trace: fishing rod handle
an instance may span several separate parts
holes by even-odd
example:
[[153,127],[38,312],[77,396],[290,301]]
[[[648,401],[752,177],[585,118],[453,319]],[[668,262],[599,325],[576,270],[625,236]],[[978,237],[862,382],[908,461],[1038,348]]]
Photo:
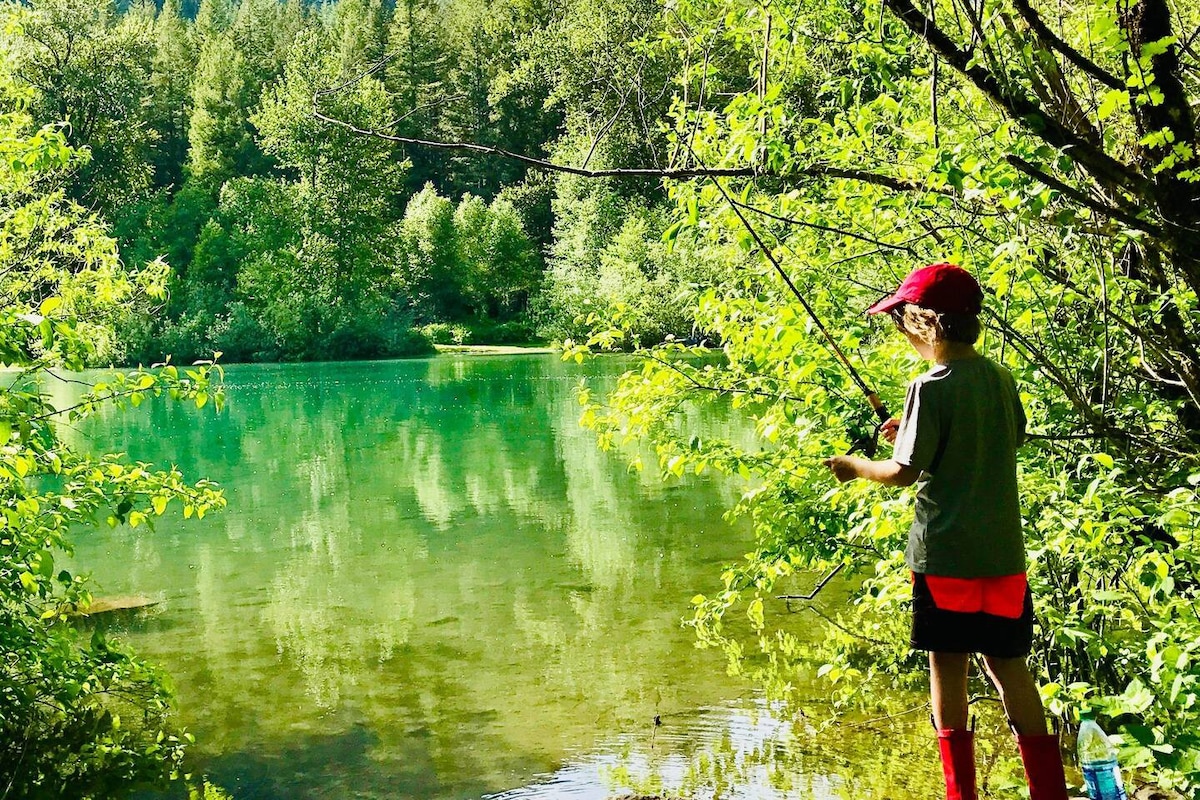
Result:
[[885,422],[891,419],[891,413],[880,399],[877,394],[870,391],[867,395],[867,399],[874,412],[881,422]]

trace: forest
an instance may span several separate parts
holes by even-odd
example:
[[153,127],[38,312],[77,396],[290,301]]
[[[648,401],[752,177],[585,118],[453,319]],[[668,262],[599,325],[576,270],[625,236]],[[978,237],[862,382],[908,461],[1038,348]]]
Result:
[[[911,498],[859,484],[834,485],[819,461],[872,433],[872,414],[779,273],[781,268],[893,410],[920,364],[863,311],[917,265],[950,260],[975,273],[986,290],[982,350],[1015,374],[1031,425],[1020,463],[1024,522],[1039,623],[1033,664],[1049,711],[1069,730],[1087,704],[1122,741],[1122,765],[1139,780],[1195,797],[1200,788],[1200,560],[1195,531],[1200,518],[1200,6],[1186,0],[879,0],[566,0],[478,0],[304,3],[297,0],[114,5],[103,0],[35,0],[0,6],[0,359],[18,373],[0,393],[0,634],[8,657],[0,667],[0,797],[109,796],[183,776],[188,737],[172,727],[166,683],[154,668],[102,637],[79,637],[64,621],[89,590],[80,577],[54,567],[74,525],[141,525],[171,510],[200,516],[225,502],[213,484],[111,455],[87,455],[64,445],[56,427],[107,406],[173,400],[220,408],[224,362],[377,358],[429,353],[433,343],[560,341],[569,360],[634,349],[642,361],[611,390],[580,387],[581,417],[600,445],[667,479],[718,471],[747,485],[730,514],[753,527],[757,546],[692,601],[699,643],[725,652],[731,669],[803,713],[799,676],[817,673],[837,715],[890,707],[891,691],[923,682],[924,664],[907,648],[903,549]],[[840,573],[862,582],[817,646],[801,645],[775,596],[807,576]],[[36,381],[56,369],[145,364],[91,386],[77,407],[54,408]],[[756,426],[756,446],[691,431],[682,408],[729,404]]]
[[517,3],[413,2],[395,9],[374,1],[326,4],[251,2],[234,5],[222,1],[190,7],[67,2],[8,8],[7,66],[14,83],[32,92],[25,107],[35,125],[60,123],[68,145],[87,153],[61,188],[65,196],[104,220],[130,269],[163,262],[170,266],[165,304],[124,327],[107,360],[131,364],[222,355],[230,362],[385,357],[430,352],[430,342],[518,342],[562,337],[576,330],[579,313],[627,303],[639,309],[651,339],[691,331],[679,287],[706,280],[703,258],[668,251],[657,240],[667,218],[665,193],[652,182],[622,186],[565,185],[514,162],[369,141],[314,119],[314,98],[339,119],[404,135],[490,145],[539,156],[586,156],[590,163],[638,161],[649,123],[593,147],[586,136],[596,114],[622,110],[620,74],[593,86],[565,67],[582,56],[612,60],[657,13],[649,4],[620,11],[622,29],[593,31],[581,11],[553,20],[551,9]]

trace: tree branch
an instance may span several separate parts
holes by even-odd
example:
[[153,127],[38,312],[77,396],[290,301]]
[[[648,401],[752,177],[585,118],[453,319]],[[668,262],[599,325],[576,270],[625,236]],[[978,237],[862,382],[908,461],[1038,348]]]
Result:
[[[657,363],[677,373],[687,380],[693,388],[718,394],[741,394],[765,398],[769,400],[780,401],[805,402],[802,398],[783,393],[759,389],[754,389],[717,386],[703,383],[687,372],[668,360],[657,357],[653,353],[646,351],[641,354],[644,358]],[[823,389],[828,393],[836,395],[848,405],[851,401],[847,396],[835,387],[830,386],[814,381],[796,381],[801,385],[809,385]]]
[[709,168],[681,168],[669,169],[646,167],[601,169],[596,170],[560,164],[492,146],[466,142],[452,142],[406,137],[358,127],[348,122],[326,115],[319,110],[314,96],[313,115],[316,119],[363,136],[368,136],[398,144],[444,150],[462,151],[495,156],[515,161],[534,169],[575,175],[588,178],[622,178],[683,180],[706,177],[766,177],[792,183],[821,178],[846,179],[879,186],[897,191],[926,192],[933,188],[914,181],[863,170],[820,165],[811,165],[789,172],[783,173],[751,167]]
[[915,256],[916,254],[912,247],[902,244],[893,244],[851,231],[839,228],[806,221],[773,213],[764,209],[734,200],[732,204],[751,212],[787,224],[844,236],[875,245],[881,248],[899,250]]
[[1027,0],[1013,0],[1014,5],[1021,16],[1042,41],[1058,52],[1074,65],[1090,76],[1111,89],[1123,90],[1127,88],[1120,78],[1107,72],[1055,34],[1044,22]]
[[941,29],[908,0],[883,0],[884,5],[904,23],[913,34],[924,41],[949,64],[973,83],[977,88],[1038,137],[1057,148],[1069,151],[1072,157],[1098,179],[1111,186],[1125,188],[1145,197],[1153,195],[1153,184],[1130,166],[1117,160],[1058,121],[1024,95],[1004,87],[993,73],[975,63],[973,55],[960,47]]
[[780,599],[788,601],[797,600],[812,601],[820,592],[834,577],[840,573],[845,566],[844,562],[839,564],[835,567],[821,579],[809,593],[805,594],[797,594],[779,595],[774,599]]
[[1163,229],[1140,218],[1126,211],[1101,203],[1083,192],[1050,175],[1024,159],[1013,154],[1009,154],[1006,159],[1010,164],[1023,173],[1062,193],[1076,202],[1104,216],[1122,221],[1134,228],[1159,236],[1165,235]]

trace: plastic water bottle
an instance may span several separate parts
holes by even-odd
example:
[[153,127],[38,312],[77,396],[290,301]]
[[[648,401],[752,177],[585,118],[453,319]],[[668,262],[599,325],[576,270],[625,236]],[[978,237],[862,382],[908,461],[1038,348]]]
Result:
[[1077,749],[1079,764],[1085,780],[1087,792],[1090,800],[1128,800],[1121,777],[1115,749],[1094,718],[1094,711],[1081,711],[1081,722],[1077,742]]

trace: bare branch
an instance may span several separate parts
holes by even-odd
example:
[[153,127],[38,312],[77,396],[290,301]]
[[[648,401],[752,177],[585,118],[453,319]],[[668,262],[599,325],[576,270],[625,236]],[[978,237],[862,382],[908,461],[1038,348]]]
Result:
[[470,152],[509,159],[535,169],[570,174],[588,178],[620,178],[685,180],[704,177],[756,177],[771,178],[791,183],[821,178],[845,179],[884,187],[895,191],[914,192],[933,191],[932,187],[910,180],[863,170],[821,165],[811,165],[786,173],[764,170],[753,166],[722,168],[688,168],[668,169],[649,167],[621,168],[593,170],[556,163],[492,146],[468,142],[450,142],[402,136],[361,128],[351,123],[327,115],[319,110],[314,96],[313,117],[321,121],[348,130],[356,134],[404,145],[426,147],[433,149]]
[[902,244],[894,244],[886,242],[848,230],[798,219],[777,214],[764,209],[734,200],[733,204],[748,211],[777,221],[796,226],[845,236],[883,248],[902,251],[915,256],[916,254],[912,247]]
[[1015,7],[1025,21],[1043,42],[1058,52],[1074,65],[1093,78],[1112,89],[1119,90],[1127,89],[1124,82],[1118,77],[1107,72],[1055,34],[1045,23],[1032,7],[1028,0],[1013,0]]
[[[721,395],[728,394],[741,394],[765,398],[769,400],[781,401],[804,402],[802,398],[784,393],[765,390],[711,385],[703,383],[674,363],[656,356],[648,351],[640,353],[642,357],[655,362],[677,373],[689,382],[694,389],[711,392]],[[843,402],[849,404],[850,400],[847,396],[835,387],[815,381],[800,380],[795,383],[802,385],[808,385],[820,388],[831,394],[837,395]]]
[[807,594],[793,594],[776,596],[776,599],[780,599],[788,601],[797,600],[812,601],[820,592],[834,577],[840,573],[845,566],[844,562],[835,567],[819,581],[811,591]]

